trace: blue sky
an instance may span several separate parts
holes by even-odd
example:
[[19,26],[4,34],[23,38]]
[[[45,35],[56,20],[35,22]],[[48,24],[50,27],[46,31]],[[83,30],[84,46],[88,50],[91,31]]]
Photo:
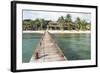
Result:
[[73,13],[63,12],[54,12],[40,11],[33,11],[29,10],[31,11],[27,10],[24,10],[23,13],[23,19],[30,19],[35,20],[37,18],[42,18],[46,20],[49,20],[56,21],[59,17],[64,16],[64,17],[68,14],[70,14],[72,18],[72,19],[74,22],[76,18],[79,17],[82,19],[86,20],[87,22],[91,22],[91,14],[87,13],[77,13],[71,12]]

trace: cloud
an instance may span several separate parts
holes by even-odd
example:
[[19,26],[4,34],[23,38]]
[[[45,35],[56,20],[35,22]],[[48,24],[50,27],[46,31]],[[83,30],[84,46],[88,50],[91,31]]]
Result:
[[69,13],[65,12],[67,13],[63,12],[54,12],[40,11],[28,11],[24,10],[23,13],[23,19],[33,19],[33,20],[37,18],[42,18],[46,20],[51,20],[56,21],[59,17],[64,16],[64,17],[68,14],[70,14],[72,18],[72,19],[74,22],[76,18],[79,17],[82,19],[83,19],[89,22],[91,21],[91,14],[79,13]]
[[91,22],[91,14],[78,13],[71,13],[73,21],[75,21],[76,18],[79,17],[83,20],[86,20],[87,22]]

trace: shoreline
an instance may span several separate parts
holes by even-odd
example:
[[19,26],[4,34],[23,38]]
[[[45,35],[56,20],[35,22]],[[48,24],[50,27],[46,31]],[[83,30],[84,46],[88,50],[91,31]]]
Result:
[[[92,32],[88,30],[86,31],[82,31],[78,30],[80,31],[72,30],[68,31],[70,30],[49,30],[47,31],[54,34],[55,32],[55,34],[58,33],[90,33]],[[40,30],[38,31],[22,31],[22,33],[38,33],[42,34],[46,31],[44,30]]]

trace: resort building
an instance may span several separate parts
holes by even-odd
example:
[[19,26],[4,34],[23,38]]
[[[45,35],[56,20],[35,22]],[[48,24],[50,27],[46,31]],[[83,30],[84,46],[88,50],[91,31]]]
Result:
[[[72,24],[62,23],[52,21],[48,23],[47,28],[49,30],[68,30],[69,28],[71,29],[70,30],[75,28],[75,25]],[[74,27],[72,28],[69,27]]]

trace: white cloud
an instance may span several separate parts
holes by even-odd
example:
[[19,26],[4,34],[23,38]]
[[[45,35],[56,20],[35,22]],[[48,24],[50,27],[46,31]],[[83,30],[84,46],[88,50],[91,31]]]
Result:
[[23,13],[23,19],[33,19],[33,20],[37,18],[42,18],[46,20],[51,20],[55,21],[59,18],[58,17],[62,16],[66,16],[67,14],[71,14],[72,18],[72,19],[74,22],[76,18],[79,17],[82,19],[86,20],[86,21],[90,22],[91,18],[91,14],[81,13],[69,13],[65,12],[67,13],[63,12],[54,12],[40,11],[28,11],[24,10]]

